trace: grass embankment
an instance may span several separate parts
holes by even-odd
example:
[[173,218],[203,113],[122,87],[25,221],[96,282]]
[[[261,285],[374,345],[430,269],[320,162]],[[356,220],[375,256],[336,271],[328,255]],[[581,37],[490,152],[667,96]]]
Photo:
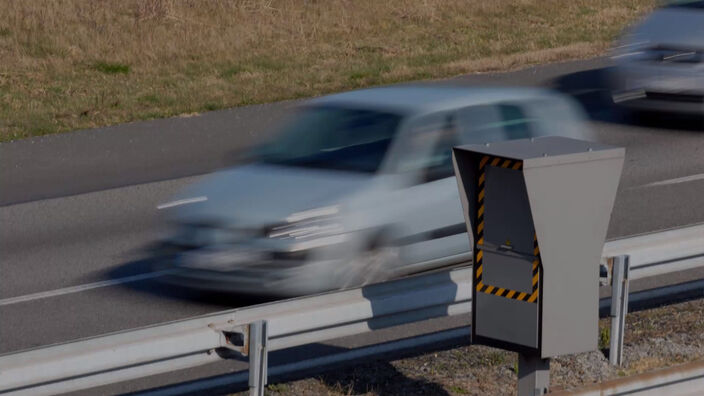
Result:
[[417,0],[306,1],[302,0],[132,0],[116,1],[78,0],[48,1],[0,0],[0,141],[137,120],[189,114],[235,106],[309,96],[353,88],[410,80],[444,77],[473,72],[501,70],[529,64],[592,56],[601,53],[628,23],[654,6],[655,0]]

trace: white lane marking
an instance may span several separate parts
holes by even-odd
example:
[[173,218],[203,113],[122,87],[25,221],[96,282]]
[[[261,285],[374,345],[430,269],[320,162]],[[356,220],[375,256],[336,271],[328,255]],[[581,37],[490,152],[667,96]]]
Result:
[[110,280],[103,281],[70,287],[48,291],[35,293],[21,296],[13,297],[0,300],[0,306],[4,306],[41,299],[76,293],[88,290],[143,280],[159,277],[175,271],[172,269],[141,274]]
[[196,197],[185,199],[183,199],[166,203],[156,206],[159,210],[173,207],[188,204],[206,201],[208,200],[207,196],[198,196],[200,197]]
[[635,188],[644,188],[653,187],[683,183],[701,180],[704,180],[704,173],[698,174],[677,178],[660,181],[638,186]]

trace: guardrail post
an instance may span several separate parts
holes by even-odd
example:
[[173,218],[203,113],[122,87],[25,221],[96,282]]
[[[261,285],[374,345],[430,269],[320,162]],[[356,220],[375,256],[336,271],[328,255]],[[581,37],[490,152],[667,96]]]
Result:
[[529,354],[519,353],[518,362],[518,396],[538,396],[546,394],[548,392],[550,380],[549,378],[550,370],[550,359],[543,359],[537,354]]
[[623,361],[623,346],[624,338],[625,320],[628,309],[629,285],[629,256],[627,255],[613,257],[612,282],[611,311],[610,310],[611,321],[610,344],[609,361],[611,365],[621,366]]
[[267,358],[268,352],[267,348],[268,334],[266,321],[259,321],[249,324],[249,387],[251,396],[263,396],[265,387],[267,383]]

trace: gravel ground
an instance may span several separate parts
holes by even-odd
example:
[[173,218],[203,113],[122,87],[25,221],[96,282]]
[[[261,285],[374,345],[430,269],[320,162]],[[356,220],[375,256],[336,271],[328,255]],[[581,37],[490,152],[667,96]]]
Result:
[[[314,377],[291,382],[269,385],[266,392],[270,395],[460,395],[515,394],[517,359],[517,354],[483,346],[462,346],[455,348],[392,361],[379,360],[318,375]],[[574,388],[606,380],[635,374],[692,361],[704,358],[704,300],[696,300],[628,314],[627,318],[623,367],[615,368],[608,365],[608,349],[553,359],[551,365],[551,382],[553,390]],[[608,346],[609,319],[601,319],[600,324],[600,347]]]

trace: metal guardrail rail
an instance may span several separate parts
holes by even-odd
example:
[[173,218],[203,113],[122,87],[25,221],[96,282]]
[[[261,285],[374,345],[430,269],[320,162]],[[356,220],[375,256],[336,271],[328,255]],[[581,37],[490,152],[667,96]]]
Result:
[[626,395],[630,396],[647,395],[696,395],[701,394],[704,387],[704,361],[697,361],[691,363],[659,370],[629,377],[608,381],[578,389],[555,392],[550,394],[556,396],[564,396],[568,395],[579,396]]
[[607,259],[623,255],[629,256],[631,274],[629,275],[631,280],[671,273],[704,266],[704,224],[687,227],[673,229],[610,241],[605,244],[601,260],[606,263]]
[[[471,311],[471,268],[465,267],[416,276],[366,287],[236,309],[214,314],[60,344],[7,354],[0,356],[0,394],[25,395],[45,395],[80,390],[206,364],[220,360],[232,353],[250,355],[250,367],[258,367],[250,371],[250,386],[261,392],[266,381],[266,352],[284,349],[366,332],[378,328],[411,323],[436,317],[466,314]],[[604,259],[624,254],[630,256],[631,278],[650,276],[704,266],[704,224],[608,242],[604,250]]]

